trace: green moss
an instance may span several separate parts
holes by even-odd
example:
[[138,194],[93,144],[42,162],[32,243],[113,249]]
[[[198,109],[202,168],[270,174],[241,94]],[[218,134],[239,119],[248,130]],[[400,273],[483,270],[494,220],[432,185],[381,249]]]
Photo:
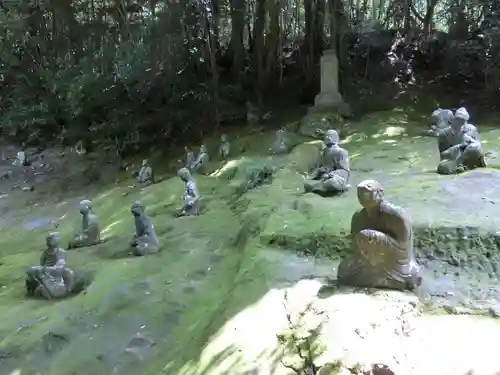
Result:
[[[45,233],[55,227],[32,230],[23,229],[22,224],[33,218],[51,216],[58,219],[60,231],[66,242],[79,224],[76,199],[65,202],[50,201],[17,211],[9,225],[0,231],[0,367],[8,372],[20,367],[24,374],[78,375],[123,374],[214,375],[231,374],[217,367],[222,360],[231,361],[234,372],[243,361],[236,347],[221,348],[208,362],[200,363],[201,352],[228,320],[260,299],[271,288],[294,279],[277,270],[281,261],[269,261],[263,253],[272,247],[336,258],[349,249],[348,233],[351,215],[358,207],[354,187],[364,178],[378,178],[386,187],[388,199],[410,208],[422,247],[440,244],[439,233],[430,231],[430,227],[457,228],[457,222],[476,225],[480,215],[468,213],[466,219],[457,217],[456,212],[437,212],[424,200],[439,191],[443,179],[433,172],[437,159],[435,140],[416,136],[417,118],[395,111],[368,117],[359,122],[350,123],[343,143],[351,155],[352,171],[351,190],[341,197],[325,198],[303,193],[303,175],[312,169],[321,149],[320,141],[300,144],[289,155],[273,158],[263,155],[274,132],[244,134],[236,140],[235,159],[228,162],[212,162],[216,170],[211,175],[197,177],[198,187],[203,196],[203,216],[174,219],[184,188],[178,178],[168,179],[143,190],[132,190],[124,183],[103,190],[92,197],[107,243],[91,248],[72,250],[68,256],[74,269],[91,271],[95,278],[87,292],[70,299],[56,302],[25,300],[24,295],[24,271],[27,266],[37,263],[43,247]],[[129,210],[131,201],[141,199],[154,220],[163,250],[154,256],[128,259],[124,254],[133,231],[133,223]],[[137,332],[144,332],[158,343],[148,351],[144,361],[138,361],[124,351],[129,339]],[[267,166],[274,167],[273,182],[245,192],[237,189],[255,171]],[[500,133],[494,131],[483,133],[488,142],[497,142]]]

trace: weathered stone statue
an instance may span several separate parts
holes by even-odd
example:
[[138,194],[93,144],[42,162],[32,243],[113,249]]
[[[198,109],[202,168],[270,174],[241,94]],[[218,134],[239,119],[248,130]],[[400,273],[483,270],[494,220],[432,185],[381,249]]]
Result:
[[400,290],[413,290],[421,284],[420,269],[414,257],[412,228],[411,219],[402,208],[395,206],[384,200],[384,190],[379,182],[372,180],[366,180],[357,185],[357,194],[359,202],[363,208],[354,213],[351,220],[351,253],[340,264],[338,270],[338,280],[339,284],[362,287],[386,288]]
[[260,112],[258,107],[250,102],[251,101],[246,101],[245,105],[246,109],[246,115],[247,123],[251,125],[258,123],[260,119]]
[[179,214],[179,216],[184,216],[199,215],[199,203],[200,197],[197,188],[196,184],[190,172],[187,168],[182,168],[178,171],[178,175],[185,184],[185,188],[183,208]]
[[484,153],[480,136],[477,129],[474,125],[468,123],[469,115],[466,109],[462,107],[456,110],[451,125],[439,132],[438,137],[438,146],[440,154],[440,162],[437,168],[437,173],[442,174],[453,174],[480,167],[486,166]]
[[190,169],[195,160],[194,154],[192,150],[191,150],[186,146],[184,147],[185,151],[186,160],[185,167],[189,169]]
[[141,183],[142,184],[150,184],[154,183],[154,176],[152,167],[148,164],[148,161],[149,160],[145,159],[142,161],[142,165],[136,177],[137,182]]
[[324,148],[321,159],[319,163],[319,167],[311,174],[307,176],[304,182],[304,188],[306,192],[312,192],[321,195],[333,195],[345,192],[348,188],[348,183],[350,172],[349,156],[347,151],[339,146],[340,140],[338,134],[335,130],[328,130],[325,134],[324,143],[326,147]]
[[89,200],[82,200],[80,203],[80,212],[82,215],[82,227],[80,232],[76,234],[74,238],[68,245],[69,250],[70,249],[91,246],[95,245],[101,242],[100,234],[100,230],[97,217],[92,211],[92,202]]
[[282,129],[279,129],[276,133],[274,141],[269,150],[271,154],[284,154],[288,152],[289,150],[288,146],[286,143],[286,134],[287,136],[286,130]]
[[229,155],[230,151],[230,144],[229,142],[226,134],[222,134],[221,136],[219,148],[219,156],[223,159],[227,159]]
[[48,299],[60,298],[68,295],[72,292],[75,285],[75,278],[73,270],[66,266],[67,256],[67,252],[60,248],[60,236],[58,232],[52,232],[46,238],[46,247],[41,256],[40,265],[31,267],[27,270],[26,291],[28,296],[42,297]]
[[197,157],[193,163],[192,163],[190,168],[189,168],[191,172],[195,172],[201,169],[202,170],[205,168],[209,160],[209,156],[205,145],[201,145],[199,153]]
[[13,162],[12,165],[15,166],[24,166],[28,165],[27,160],[26,152],[24,151],[19,151],[16,156],[16,158]]
[[454,116],[452,111],[448,109],[444,109],[438,108],[432,112],[430,119],[430,128],[427,133],[433,136],[438,136],[440,131],[450,126]]
[[132,253],[137,256],[141,256],[158,252],[159,243],[153,223],[150,217],[145,212],[144,206],[139,201],[134,201],[131,207],[131,212],[134,218],[135,228],[135,233],[131,243]]

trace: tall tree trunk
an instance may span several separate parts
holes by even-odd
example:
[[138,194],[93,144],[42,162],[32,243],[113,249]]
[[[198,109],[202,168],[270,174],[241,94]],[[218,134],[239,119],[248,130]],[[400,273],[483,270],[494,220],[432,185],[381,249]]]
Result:
[[256,5],[254,30],[254,69],[257,75],[257,94],[259,106],[260,107],[262,103],[262,94],[265,89],[264,59],[264,46],[265,38],[264,38],[266,15],[266,0],[256,0]]
[[243,70],[245,55],[244,39],[245,25],[245,19],[246,5],[245,0],[231,0],[230,4],[231,8],[231,44],[233,61],[232,67],[233,75],[236,76]]

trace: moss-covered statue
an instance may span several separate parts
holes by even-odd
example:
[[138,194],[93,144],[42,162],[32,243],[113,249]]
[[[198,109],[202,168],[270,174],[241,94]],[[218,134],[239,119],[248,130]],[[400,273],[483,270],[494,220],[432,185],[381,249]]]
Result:
[[373,180],[366,180],[357,185],[357,194],[359,202],[363,208],[354,213],[351,220],[351,252],[346,258],[342,260],[338,268],[338,284],[360,287],[385,288],[399,290],[413,290],[421,284],[420,269],[414,257],[412,228],[411,220],[404,210],[384,200],[384,192],[380,183]]
[[183,207],[178,216],[190,216],[199,214],[199,202],[200,198],[196,184],[190,172],[187,168],[182,168],[178,171],[178,175],[185,184],[185,190],[183,200]]
[[75,276],[73,271],[66,265],[67,257],[67,252],[60,248],[60,236],[58,232],[52,232],[46,238],[46,247],[41,256],[40,265],[31,267],[27,270],[26,291],[28,296],[50,299],[65,297],[72,293],[75,285]]
[[149,164],[147,159],[142,160],[142,164],[141,168],[137,174],[136,177],[137,182],[141,184],[150,184],[154,183],[154,175],[152,167]]
[[454,174],[479,167],[486,167],[485,157],[479,132],[475,126],[468,123],[469,118],[469,114],[466,109],[462,107],[456,110],[451,125],[440,131],[438,135],[438,146],[440,154],[440,162],[437,168],[437,173],[442,174]]
[[76,233],[73,240],[69,242],[68,247],[70,249],[78,248],[96,245],[101,242],[100,231],[98,220],[97,216],[92,212],[92,202],[89,200],[82,200],[79,205],[82,216],[82,227],[80,231]]
[[145,212],[144,206],[140,202],[136,201],[132,203],[131,212],[134,218],[135,232],[131,243],[132,255],[141,256],[158,252],[159,243],[152,220]]
[[340,140],[338,133],[334,130],[328,130],[325,134],[324,142],[325,146],[320,159],[318,163],[319,167],[314,170],[313,173],[307,176],[304,182],[304,188],[306,192],[312,192],[323,196],[336,195],[345,192],[348,188],[348,183],[350,172],[349,157],[348,152],[339,145]]

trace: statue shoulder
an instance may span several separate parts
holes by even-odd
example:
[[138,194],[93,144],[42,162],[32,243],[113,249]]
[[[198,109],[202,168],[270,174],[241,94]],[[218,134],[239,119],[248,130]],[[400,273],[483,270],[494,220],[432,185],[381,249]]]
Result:
[[477,127],[475,125],[471,124],[467,123],[469,124],[464,125],[463,130],[464,133],[478,133]]
[[450,126],[446,126],[448,127],[442,128],[442,129],[438,131],[438,137],[441,138],[446,137],[450,134],[452,130]]
[[399,206],[398,206],[386,201],[383,201],[380,207],[380,210],[384,213],[394,217],[397,217],[401,219],[406,221],[410,221],[410,218],[408,214],[405,209]]
[[98,222],[98,216],[96,214],[92,213],[90,213],[88,217],[88,220],[90,225],[95,224],[99,223]]

